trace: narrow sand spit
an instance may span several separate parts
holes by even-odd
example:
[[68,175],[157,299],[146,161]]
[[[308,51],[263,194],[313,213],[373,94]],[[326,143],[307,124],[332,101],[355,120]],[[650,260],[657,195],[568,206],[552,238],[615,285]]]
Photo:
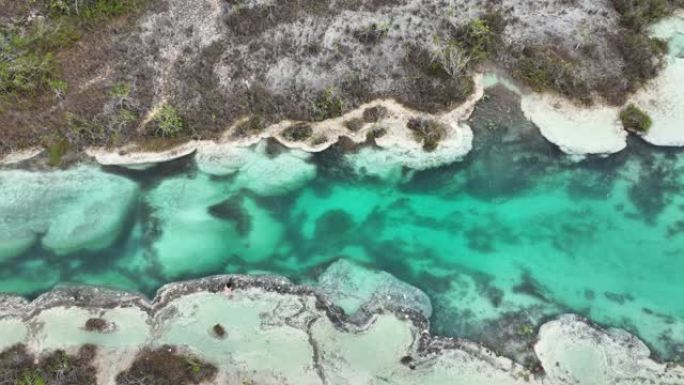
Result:
[[0,166],[4,166],[16,164],[24,161],[29,160],[39,155],[43,152],[43,149],[39,147],[30,148],[14,152],[8,154],[3,157],[0,157]]
[[134,144],[129,145],[116,149],[112,150],[104,148],[90,148],[86,149],[86,154],[94,158],[100,164],[106,166],[120,166],[132,169],[136,169],[140,170],[150,168],[156,164],[178,159],[193,153],[197,148],[197,141],[191,141],[167,150],[156,152],[141,150]]

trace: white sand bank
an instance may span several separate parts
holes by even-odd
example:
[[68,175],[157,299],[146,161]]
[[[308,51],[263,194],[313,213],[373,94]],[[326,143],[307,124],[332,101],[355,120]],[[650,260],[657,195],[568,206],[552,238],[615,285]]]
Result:
[[539,127],[542,134],[546,139],[555,144],[564,152],[570,155],[585,155],[594,154],[605,155],[619,152],[625,148],[627,134],[618,119],[619,109],[614,107],[601,106],[589,107],[578,106],[564,98],[547,94],[526,94],[521,97],[521,108],[526,117]]
[[140,170],[146,169],[152,167],[156,164],[178,159],[193,153],[197,147],[197,141],[191,141],[163,151],[157,152],[142,150],[134,144],[113,150],[99,147],[94,147],[86,149],[86,154],[94,158],[100,164],[106,166],[119,166],[131,169]]
[[644,140],[652,144],[662,146],[684,146],[684,15],[680,12],[679,15],[664,20],[654,25],[651,29],[651,35],[664,40],[668,42],[669,51],[667,64],[660,74],[632,97],[630,101],[646,112],[653,119],[653,124],[647,134],[643,135]]
[[0,157],[0,166],[7,165],[11,165],[19,163],[24,161],[29,160],[39,155],[43,152],[43,148],[37,147],[33,147],[27,149],[14,152],[8,154],[3,157]]

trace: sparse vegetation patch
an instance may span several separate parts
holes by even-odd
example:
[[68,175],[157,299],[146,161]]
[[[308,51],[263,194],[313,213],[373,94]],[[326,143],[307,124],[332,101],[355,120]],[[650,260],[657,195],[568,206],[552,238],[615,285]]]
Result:
[[30,27],[22,29],[0,26],[0,97],[36,96],[51,91],[66,91],[66,84],[61,77],[61,67],[54,56],[53,50],[68,47],[80,38],[80,34],[68,25],[36,21]]
[[164,138],[172,138],[177,137],[185,130],[185,122],[176,109],[170,105],[164,105],[154,117],[154,121],[156,124],[156,128],[154,132],[156,136]]
[[379,121],[383,119],[388,115],[388,111],[386,107],[382,106],[376,106],[370,107],[365,109],[362,116],[364,121],[370,123],[374,123]]
[[63,350],[58,350],[38,358],[28,352],[24,345],[16,345],[0,353],[0,383],[10,385],[96,385],[96,370],[92,363],[96,353],[96,348],[91,345],[84,345],[76,355],[68,355]]
[[267,124],[265,120],[261,115],[255,115],[237,124],[233,132],[234,137],[242,138],[257,135],[265,129]]
[[652,125],[652,121],[648,114],[643,111],[633,104],[631,104],[621,111],[620,115],[620,119],[624,128],[630,131],[641,133],[647,133]]
[[146,0],[47,0],[47,7],[53,15],[61,15],[72,16],[90,20],[96,20],[124,15],[138,10]]
[[313,133],[313,129],[311,125],[307,123],[298,123],[290,126],[281,132],[282,137],[289,141],[294,142],[298,142],[306,140],[311,137]]
[[174,347],[168,346],[163,346],[155,350],[145,349],[139,353],[130,368],[118,374],[116,378],[117,385],[185,385],[205,383],[209,383],[215,378],[217,371],[216,367],[195,357],[178,353]]
[[545,92],[552,91],[557,92],[566,97],[587,103],[591,103],[591,97],[589,88],[585,82],[576,74],[576,63],[564,58],[551,48],[544,48],[528,47],[523,50],[523,57],[519,59],[514,70],[514,76],[520,79],[537,92]]
[[328,88],[319,95],[314,104],[313,109],[313,119],[316,121],[322,121],[328,119],[337,117],[341,115],[343,110],[343,101],[333,88]]
[[408,121],[407,126],[412,132],[415,140],[423,144],[423,149],[428,152],[433,151],[436,149],[440,142],[447,134],[447,129],[445,125],[437,121],[432,119],[413,118]]

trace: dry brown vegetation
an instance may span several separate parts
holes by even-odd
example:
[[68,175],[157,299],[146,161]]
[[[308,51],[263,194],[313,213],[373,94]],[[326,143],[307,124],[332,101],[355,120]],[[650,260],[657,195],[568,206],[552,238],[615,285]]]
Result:
[[147,349],[142,350],[136,357],[130,368],[118,374],[116,378],[117,385],[185,385],[205,383],[210,383],[215,377],[217,373],[216,367],[195,357],[178,353],[175,347],[163,346],[155,350]]
[[[429,112],[445,111],[461,104],[474,90],[471,74],[487,62],[501,66],[535,90],[555,92],[589,105],[597,95],[614,104],[621,104],[627,96],[655,76],[661,68],[665,44],[647,37],[643,28],[681,6],[683,0],[610,0],[618,15],[605,10],[598,17],[587,1],[552,1],[539,5],[540,9],[580,7],[597,27],[596,34],[575,44],[551,39],[543,33],[517,41],[519,35],[537,27],[519,19],[530,15],[516,10],[530,5],[493,1],[482,4],[465,1],[449,5],[427,0],[286,0],[273,2],[225,0],[218,10],[175,0],[80,0],[77,11],[72,0],[23,2],[0,0],[0,153],[35,145],[47,147],[52,165],[59,165],[65,153],[90,145],[117,146],[135,139],[155,148],[191,138],[214,138],[237,122],[233,136],[249,136],[282,119],[319,121],[334,117],[377,98],[394,98],[411,108]],[[296,140],[309,140],[305,130],[292,127],[282,133]],[[363,120],[371,124],[381,118],[382,111],[371,109],[364,113]],[[159,17],[143,27],[137,24],[139,18],[154,14]],[[353,131],[362,127],[361,121],[349,120],[346,126]],[[213,17],[216,24],[210,33],[203,30]],[[28,22],[29,12],[45,16]]]

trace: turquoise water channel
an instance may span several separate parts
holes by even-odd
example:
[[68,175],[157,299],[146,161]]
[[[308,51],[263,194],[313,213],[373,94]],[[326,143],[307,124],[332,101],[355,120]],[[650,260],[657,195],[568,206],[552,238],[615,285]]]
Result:
[[684,157],[677,150],[653,148],[634,138],[625,152],[606,158],[591,158],[578,163],[567,159],[532,129],[489,124],[476,126],[474,148],[464,161],[428,171],[408,173],[380,180],[350,166],[372,148],[354,154],[336,148],[311,156],[264,143],[244,151],[243,162],[234,173],[214,172],[191,157],[141,172],[83,164],[59,171],[0,170],[0,291],[34,296],[62,283],[82,283],[142,291],[150,295],[166,282],[221,273],[278,273],[301,283],[315,283],[316,277],[333,261],[343,257],[374,269],[387,271],[427,293],[433,304],[432,328],[441,335],[476,337],[486,332],[486,328],[510,317],[527,317],[532,323],[565,311],[583,314],[600,323],[627,328],[664,355],[676,354],[684,339]]

